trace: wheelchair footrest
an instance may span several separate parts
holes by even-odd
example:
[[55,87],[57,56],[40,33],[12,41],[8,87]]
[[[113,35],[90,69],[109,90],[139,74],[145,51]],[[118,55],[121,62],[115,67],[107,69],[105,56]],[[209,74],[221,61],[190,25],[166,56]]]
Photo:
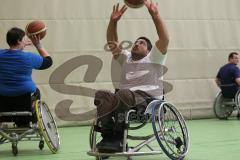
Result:
[[153,155],[162,154],[162,151],[157,151],[141,152],[131,152],[131,149],[130,151],[124,152],[108,153],[95,152],[91,151],[87,152],[88,155],[93,156],[111,156],[115,157],[120,156],[126,156],[124,157],[133,156],[148,155]]

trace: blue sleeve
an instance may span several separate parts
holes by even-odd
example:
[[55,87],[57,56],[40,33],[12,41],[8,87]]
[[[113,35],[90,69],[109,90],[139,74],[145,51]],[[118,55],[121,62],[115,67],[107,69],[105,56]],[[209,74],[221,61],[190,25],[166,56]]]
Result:
[[240,78],[240,71],[238,67],[236,67],[238,66],[234,67],[234,78],[237,79],[235,78]]
[[35,69],[39,69],[41,66],[43,62],[43,57],[39,55],[32,53],[28,55],[31,57],[29,57],[30,59],[31,66]]

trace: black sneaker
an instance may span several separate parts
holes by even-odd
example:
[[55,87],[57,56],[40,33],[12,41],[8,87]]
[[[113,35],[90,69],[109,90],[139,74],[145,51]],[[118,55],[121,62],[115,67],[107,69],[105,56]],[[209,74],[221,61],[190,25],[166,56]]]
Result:
[[99,152],[106,153],[108,153],[121,152],[123,147],[122,142],[121,142],[118,140],[110,140],[102,139],[96,146]]

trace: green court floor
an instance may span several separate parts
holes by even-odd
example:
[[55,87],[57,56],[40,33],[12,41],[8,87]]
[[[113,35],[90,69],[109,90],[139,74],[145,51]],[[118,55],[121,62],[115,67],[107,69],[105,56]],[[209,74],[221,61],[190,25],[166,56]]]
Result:
[[[240,159],[240,121],[235,118],[225,121],[221,121],[217,119],[211,119],[197,120],[187,121],[190,137],[190,149],[188,154],[185,160],[235,160]],[[11,144],[4,144],[0,145],[0,160],[94,160],[95,157],[88,156],[86,152],[89,150],[89,145],[88,141],[89,137],[89,131],[90,127],[85,126],[83,127],[73,127],[59,128],[59,130],[61,141],[61,147],[60,151],[56,154],[51,153],[47,146],[41,151],[38,148],[38,142],[20,142],[18,145],[19,152],[18,156],[14,157],[11,152]],[[163,153],[162,155],[154,156],[132,157],[135,160],[166,160],[168,159]],[[110,158],[110,160],[123,160],[127,158],[116,157],[118,158]]]

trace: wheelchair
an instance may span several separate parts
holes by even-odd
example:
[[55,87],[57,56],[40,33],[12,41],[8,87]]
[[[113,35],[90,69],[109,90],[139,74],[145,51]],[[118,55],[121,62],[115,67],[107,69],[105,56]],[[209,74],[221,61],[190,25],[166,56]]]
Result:
[[[44,141],[47,145],[52,153],[56,153],[59,149],[60,144],[59,135],[57,130],[57,126],[46,103],[42,100],[38,100],[32,101],[30,96],[26,98],[29,103],[24,104],[25,109],[23,110],[15,109],[18,111],[2,110],[0,112],[0,144],[8,143],[12,143],[12,152],[15,157],[18,153],[18,141],[40,141],[38,146],[41,151],[44,147]],[[20,104],[20,101],[16,102]],[[22,105],[19,104],[17,107]]]
[[[91,150],[88,153],[88,155],[96,157],[96,160],[101,160],[106,159],[112,156],[113,157],[120,156],[125,157],[129,160],[134,156],[156,155],[164,153],[171,159],[174,160],[184,159],[188,151],[189,147],[189,136],[186,124],[184,119],[180,112],[176,108],[172,103],[161,100],[154,100],[149,103],[142,117],[140,118],[136,117],[136,110],[130,110],[125,113],[125,125],[122,151],[113,153],[103,153],[98,151],[96,144],[102,139],[100,134],[98,131],[97,120],[94,120],[92,127],[91,126],[89,141]],[[141,136],[138,133],[143,133],[147,135]],[[141,132],[142,129],[145,129]],[[145,133],[147,129],[147,133]]]
[[234,98],[231,98],[224,96],[222,91],[219,92],[216,97],[214,101],[214,105],[213,107],[215,116],[219,119],[224,120],[225,120],[232,115],[233,111],[237,111],[237,118],[240,119],[240,109],[239,105],[240,101],[240,91],[239,89],[235,95],[236,96],[231,96]]

